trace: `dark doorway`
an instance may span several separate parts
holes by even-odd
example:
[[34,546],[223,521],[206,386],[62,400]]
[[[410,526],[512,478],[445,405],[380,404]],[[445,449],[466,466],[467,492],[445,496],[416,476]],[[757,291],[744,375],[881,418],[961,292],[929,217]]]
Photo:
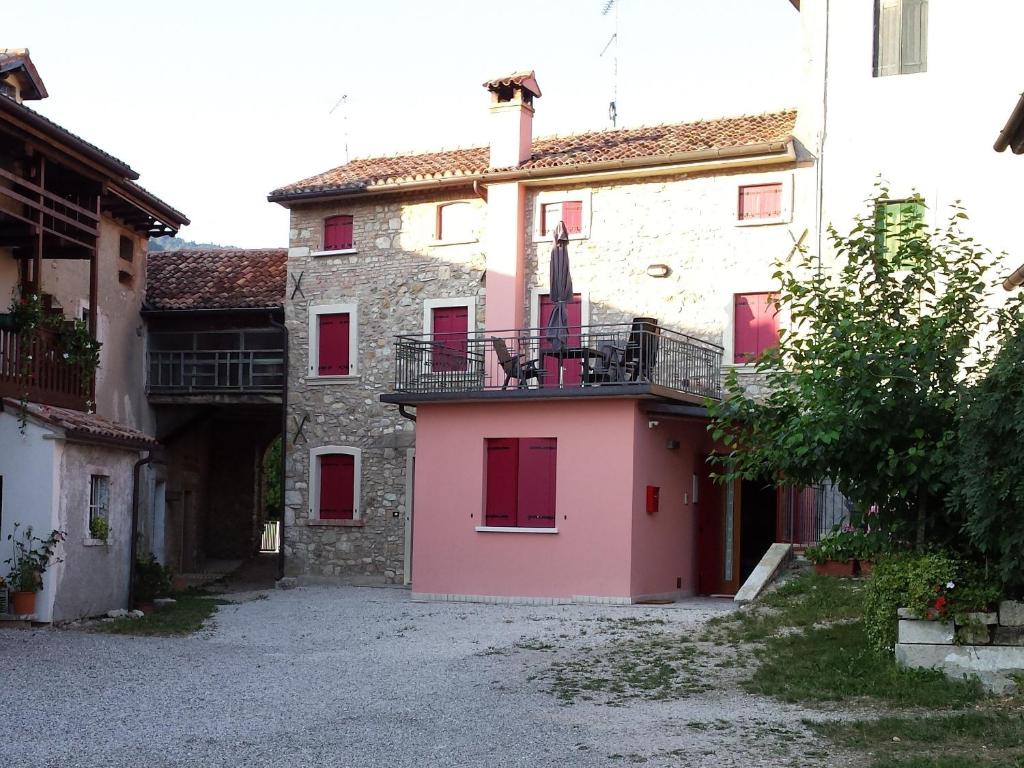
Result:
[[775,540],[776,524],[776,490],[769,484],[758,481],[743,481],[741,498],[740,545],[740,585],[744,582]]

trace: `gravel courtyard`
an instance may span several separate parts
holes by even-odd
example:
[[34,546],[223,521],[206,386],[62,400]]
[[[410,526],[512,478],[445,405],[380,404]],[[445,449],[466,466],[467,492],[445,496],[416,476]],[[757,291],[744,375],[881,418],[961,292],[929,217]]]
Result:
[[601,682],[587,665],[601,656],[613,659],[659,637],[675,649],[675,634],[698,640],[707,618],[732,609],[729,600],[695,600],[668,606],[508,606],[411,602],[402,589],[307,587],[221,607],[206,630],[187,638],[145,638],[107,635],[72,629],[0,630],[2,766],[353,766],[594,766],[644,763],[649,766],[800,766],[847,764],[825,754],[800,722],[823,715],[739,691],[736,666],[696,644],[680,695],[658,700],[598,694],[568,702],[557,694],[553,665],[560,665],[562,692],[567,677],[584,690]]

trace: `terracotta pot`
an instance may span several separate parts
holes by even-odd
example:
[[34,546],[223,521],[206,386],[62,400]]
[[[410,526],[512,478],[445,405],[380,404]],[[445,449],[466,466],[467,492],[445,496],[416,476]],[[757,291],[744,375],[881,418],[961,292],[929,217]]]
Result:
[[11,606],[11,612],[16,615],[30,615],[35,613],[36,609],[36,592],[25,592],[15,591],[10,593],[12,597]]
[[858,563],[859,575],[863,578],[869,577],[873,567],[873,562],[869,561],[859,560]]
[[855,561],[851,559],[842,561],[832,560],[821,563],[815,564],[815,572],[821,575],[840,577],[851,577],[854,575]]
[[149,601],[135,601],[134,608],[141,611],[147,615],[154,613],[156,609],[154,603]]

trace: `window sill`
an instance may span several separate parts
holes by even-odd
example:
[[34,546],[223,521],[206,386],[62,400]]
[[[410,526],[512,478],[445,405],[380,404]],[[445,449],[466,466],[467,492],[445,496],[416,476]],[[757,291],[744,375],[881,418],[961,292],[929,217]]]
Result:
[[312,386],[323,386],[335,384],[349,384],[358,383],[361,379],[360,374],[351,374],[343,376],[308,376],[304,379],[306,384]]
[[351,248],[349,249],[330,250],[312,251],[308,254],[312,257],[346,255],[358,254],[357,249]]
[[82,542],[83,546],[90,547],[105,547],[109,545],[109,540],[97,539],[89,537],[85,537]]
[[502,533],[537,534],[558,534],[558,528],[538,528],[516,527],[475,526],[475,532]]
[[[552,235],[547,235],[534,233],[532,241],[534,244],[547,243],[554,244],[553,237]],[[589,240],[589,231],[576,234],[569,234],[569,241]]]
[[364,527],[366,522],[362,519],[327,519],[309,518],[306,523],[308,526],[331,527]]
[[785,224],[791,223],[792,217],[788,214],[782,216],[737,220],[733,223],[738,227],[746,227]]
[[479,238],[469,238],[467,239],[434,240],[429,244],[433,247],[443,247],[455,245],[470,244],[479,243]]

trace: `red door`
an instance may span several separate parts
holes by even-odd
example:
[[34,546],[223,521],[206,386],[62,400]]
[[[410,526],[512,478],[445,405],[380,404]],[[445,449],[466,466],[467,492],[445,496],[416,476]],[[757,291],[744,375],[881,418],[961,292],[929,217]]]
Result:
[[354,457],[349,454],[326,454],[319,457],[320,465],[320,482],[319,515],[320,519],[354,519]]
[[[542,355],[545,373],[544,386],[559,387],[559,363],[563,363],[562,386],[579,386],[582,381],[582,361],[575,359],[561,360],[553,355]],[[567,343],[569,347],[577,347],[581,344],[582,305],[581,294],[573,294],[573,300],[567,306],[569,331]],[[545,331],[554,305],[548,294],[540,294],[539,299],[539,322],[542,339],[540,347],[542,353],[552,348],[550,343],[545,338]]]
[[722,512],[723,508],[722,487],[711,480],[705,463],[698,481],[699,493],[696,511],[698,529],[697,572],[698,578],[696,591],[700,594],[717,594],[721,592],[721,580],[723,563],[722,530]]
[[432,312],[433,349],[432,356],[432,371],[465,371],[467,367],[468,311],[467,307],[435,307]]

